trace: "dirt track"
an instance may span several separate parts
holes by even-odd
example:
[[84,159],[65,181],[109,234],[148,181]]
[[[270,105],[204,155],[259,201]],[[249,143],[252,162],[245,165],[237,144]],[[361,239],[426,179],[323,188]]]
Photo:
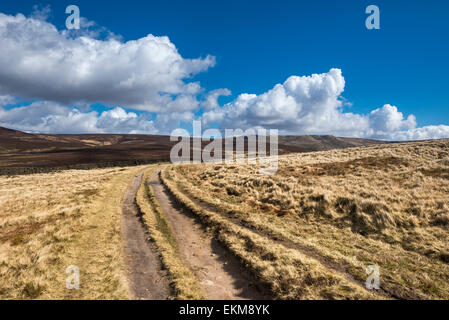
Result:
[[243,268],[238,260],[232,255],[217,241],[203,231],[201,223],[193,216],[178,206],[170,196],[161,182],[157,171],[151,176],[151,185],[153,186],[156,198],[161,206],[162,210],[172,227],[179,247],[180,253],[187,264],[194,272],[198,279],[202,288],[208,299],[215,300],[221,299],[225,300],[240,299],[267,299],[253,284],[251,278]]
[[144,172],[140,172],[133,180],[124,199],[122,211],[123,211],[122,228],[124,235],[125,242],[124,247],[129,269],[130,286],[135,299],[154,300],[164,300],[170,298],[170,292],[169,285],[166,274],[161,268],[161,264],[156,249],[153,244],[147,241],[147,236],[141,223],[135,203],[136,194],[141,182]]

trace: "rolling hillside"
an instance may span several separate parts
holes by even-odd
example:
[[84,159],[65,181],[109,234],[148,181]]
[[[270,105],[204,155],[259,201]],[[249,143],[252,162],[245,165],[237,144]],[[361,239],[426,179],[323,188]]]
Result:
[[[60,167],[73,168],[80,166],[103,166],[126,165],[169,160],[171,147],[177,142],[170,142],[170,136],[145,135],[105,134],[84,134],[66,135],[30,134],[0,127],[0,168],[3,168],[3,172],[10,173],[24,171],[16,168],[28,168],[23,172],[34,172],[29,170]],[[335,149],[365,146],[386,143],[381,141],[349,138],[339,138],[331,136],[279,136],[279,154],[285,154],[299,152],[321,151]],[[208,142],[202,142],[204,146]]]

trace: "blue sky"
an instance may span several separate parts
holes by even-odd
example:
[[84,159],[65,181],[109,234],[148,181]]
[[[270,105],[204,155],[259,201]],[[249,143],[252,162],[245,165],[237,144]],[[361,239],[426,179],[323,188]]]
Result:
[[[151,34],[158,36],[168,36],[184,59],[204,58],[210,55],[215,57],[216,63],[205,71],[194,74],[190,81],[200,81],[204,96],[213,89],[228,88],[233,95],[219,98],[220,105],[233,101],[242,93],[263,94],[292,75],[303,76],[328,73],[331,68],[341,69],[345,82],[344,90],[341,95],[351,104],[344,106],[344,111],[359,114],[366,114],[387,104],[394,106],[406,117],[412,113],[416,118],[417,127],[436,125],[449,125],[449,93],[447,89],[449,69],[449,2],[430,0],[422,1],[366,1],[356,0],[334,1],[159,1],[26,1],[4,2],[0,3],[0,12],[10,15],[21,13],[28,17],[34,4],[50,5],[51,11],[47,21],[62,31],[65,27],[65,7],[70,4],[78,5],[83,16],[121,36],[123,42],[139,39]],[[365,25],[365,9],[370,3],[380,7],[381,30],[366,30]],[[206,112],[200,108],[193,111],[197,116]],[[104,107],[93,106],[93,110],[104,111]],[[139,115],[144,111],[134,111]]]

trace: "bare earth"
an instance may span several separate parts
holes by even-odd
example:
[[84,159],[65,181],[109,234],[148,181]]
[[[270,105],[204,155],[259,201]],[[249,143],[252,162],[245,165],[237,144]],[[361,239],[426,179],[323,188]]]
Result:
[[128,190],[123,203],[123,217],[122,224],[125,242],[124,247],[129,268],[130,276],[130,285],[134,299],[153,300],[162,300],[170,298],[170,292],[169,285],[166,274],[161,268],[161,264],[156,250],[152,244],[148,241],[143,227],[140,221],[135,203],[135,198],[145,170],[134,178]]
[[250,276],[242,267],[239,261],[233,256],[219,243],[204,231],[200,222],[192,215],[179,207],[176,203],[168,194],[161,182],[157,170],[151,177],[151,184],[154,189],[155,195],[162,209],[164,214],[172,226],[179,247],[180,253],[188,265],[194,272],[198,279],[203,290],[206,294],[208,299],[215,300],[256,299],[268,299],[255,286]]

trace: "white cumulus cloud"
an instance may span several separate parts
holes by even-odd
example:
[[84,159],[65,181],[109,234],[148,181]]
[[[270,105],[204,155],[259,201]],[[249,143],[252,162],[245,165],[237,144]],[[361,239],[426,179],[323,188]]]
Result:
[[414,115],[409,115],[405,120],[402,112],[399,112],[396,106],[392,106],[388,104],[382,107],[382,108],[374,110],[368,115],[369,123],[369,127],[370,131],[368,131],[367,135],[380,138],[387,137],[393,133],[400,131],[412,129],[416,128],[416,119]]
[[150,34],[137,40],[123,42],[114,38],[99,40],[87,35],[73,37],[67,31],[60,31],[53,25],[42,18],[25,17],[21,14],[13,16],[0,13],[0,94],[8,94],[30,99],[40,99],[65,104],[82,102],[87,103],[101,102],[108,105],[116,105],[153,112],[181,112],[195,109],[200,104],[195,97],[202,89],[199,83],[187,81],[194,75],[206,70],[215,64],[215,57],[209,56],[204,58],[190,59],[183,58],[168,37],[157,37]]
[[449,127],[445,125],[416,128],[416,119],[414,115],[410,115],[406,118],[396,107],[388,104],[366,115],[344,112],[345,99],[341,97],[345,87],[345,80],[340,69],[335,68],[326,73],[307,76],[291,76],[282,84],[277,84],[270,90],[260,95],[250,94],[241,94],[233,101],[219,108],[205,112],[202,119],[206,125],[219,124],[221,128],[237,128],[262,127],[268,129],[278,129],[281,133],[296,134],[330,134],[338,136],[375,138],[389,140],[402,140],[431,139],[449,137]]

